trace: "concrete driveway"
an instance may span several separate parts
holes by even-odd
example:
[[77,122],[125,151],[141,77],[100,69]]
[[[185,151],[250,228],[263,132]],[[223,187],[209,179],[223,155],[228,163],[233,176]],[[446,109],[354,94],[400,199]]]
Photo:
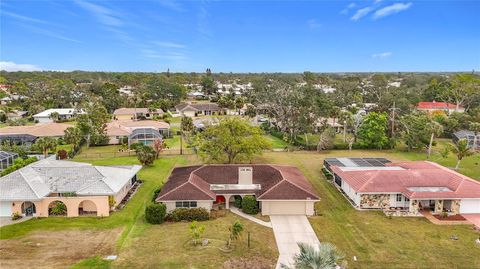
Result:
[[279,249],[279,257],[276,268],[280,268],[280,264],[284,264],[289,265],[293,264],[293,256],[300,252],[297,243],[301,242],[311,244],[319,244],[319,241],[306,216],[298,215],[284,215],[282,216],[270,216],[271,221],[278,249]]
[[480,214],[462,214],[463,217],[473,224],[479,229],[480,229]]

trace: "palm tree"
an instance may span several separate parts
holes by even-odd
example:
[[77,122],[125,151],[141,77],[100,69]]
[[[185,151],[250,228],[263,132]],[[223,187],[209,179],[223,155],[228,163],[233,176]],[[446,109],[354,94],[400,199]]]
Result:
[[470,130],[473,131],[474,135],[473,148],[474,151],[478,150],[478,143],[477,139],[480,132],[480,123],[476,122],[472,122],[471,124],[470,122]]
[[320,243],[317,248],[316,246],[303,243],[297,243],[300,249],[300,253],[294,256],[294,261],[293,266],[288,266],[284,264],[281,264],[281,268],[286,269],[333,269],[337,268],[339,261],[345,257],[341,254],[333,244],[327,243]]
[[57,144],[57,140],[51,137],[42,137],[38,139],[37,139],[34,144],[36,148],[41,149],[46,159],[47,156],[48,158],[48,152],[49,150],[53,150],[56,148]]
[[456,171],[459,167],[460,163],[463,158],[466,157],[473,155],[473,153],[468,146],[468,140],[464,139],[460,139],[456,144],[450,143],[449,146],[450,151],[456,155],[457,157],[457,163],[455,167]]
[[443,126],[439,123],[435,121],[431,121],[429,128],[430,128],[431,134],[428,150],[428,155],[427,159],[430,159],[431,151],[433,143],[434,137],[437,136],[437,137],[441,135],[443,132]]
[[229,229],[230,233],[229,238],[227,241],[227,247],[230,247],[233,240],[237,240],[240,236],[242,231],[243,231],[243,226],[237,219]]
[[83,137],[81,130],[77,127],[68,127],[64,132],[64,139],[66,143],[75,145],[73,146],[76,147],[77,147],[81,141]]

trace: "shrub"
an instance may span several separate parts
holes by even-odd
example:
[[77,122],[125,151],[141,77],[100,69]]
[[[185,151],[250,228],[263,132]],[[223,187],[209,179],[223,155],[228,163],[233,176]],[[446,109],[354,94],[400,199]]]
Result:
[[159,204],[152,204],[146,207],[145,212],[145,217],[147,222],[151,224],[159,224],[163,223],[166,215],[166,205],[162,203],[157,203]]
[[63,215],[67,213],[67,209],[66,205],[63,202],[57,201],[53,203],[55,204],[54,205],[51,209],[51,210],[50,214],[55,215]]
[[181,221],[204,221],[209,219],[210,215],[208,211],[204,208],[177,208],[171,212],[167,218],[168,219],[176,222]]
[[23,217],[17,212],[16,212],[12,214],[11,220],[15,221],[16,220],[20,219]]
[[348,143],[340,142],[336,143],[334,143],[333,148],[334,149],[340,150],[344,150],[349,149]]
[[158,187],[158,188],[154,190],[152,197],[152,202],[156,202],[155,201],[158,196],[158,195],[161,191],[162,187]]
[[242,210],[244,213],[251,214],[257,214],[259,211],[258,203],[255,198],[256,197],[248,195],[250,196],[245,196],[242,200]]
[[68,154],[66,150],[62,149],[57,152],[57,156],[59,160],[63,160],[67,158]]
[[333,179],[333,175],[325,168],[322,168],[322,171],[325,176],[328,180],[332,180]]
[[234,206],[240,209],[242,208],[242,200],[241,196],[235,195],[237,196],[234,196],[235,201],[234,202]]

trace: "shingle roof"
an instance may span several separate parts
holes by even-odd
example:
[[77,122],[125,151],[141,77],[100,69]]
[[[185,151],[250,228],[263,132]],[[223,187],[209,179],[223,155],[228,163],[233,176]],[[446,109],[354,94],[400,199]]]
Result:
[[[231,194],[240,193],[244,194],[249,193],[255,194],[259,200],[288,200],[307,199],[318,200],[319,198],[313,187],[297,168],[289,166],[271,165],[206,165],[202,166],[192,166],[175,168],[160,193],[156,200],[158,201],[179,200],[215,200],[216,194],[227,193]],[[210,190],[210,184],[238,184],[238,169],[245,166],[252,167],[252,183],[261,185],[260,190]]]
[[52,193],[64,193],[71,192],[80,195],[112,195],[118,192],[142,167],[138,165],[121,167],[94,166],[90,164],[66,161],[60,161],[48,159],[36,162],[0,178],[0,200],[8,201],[15,200],[38,200]]
[[126,136],[131,134],[133,129],[140,128],[144,128],[165,129],[169,129],[170,127],[169,123],[159,121],[151,120],[137,120],[139,121],[131,120],[114,120],[108,123],[107,122],[106,131],[108,136]]
[[443,198],[480,198],[480,182],[474,180],[447,168],[432,162],[424,161],[415,161],[411,162],[400,162],[386,164],[390,167],[400,167],[404,170],[367,170],[345,171],[343,167],[331,166],[332,171],[336,174],[358,193],[401,193],[411,199],[425,199],[430,198],[434,199]]

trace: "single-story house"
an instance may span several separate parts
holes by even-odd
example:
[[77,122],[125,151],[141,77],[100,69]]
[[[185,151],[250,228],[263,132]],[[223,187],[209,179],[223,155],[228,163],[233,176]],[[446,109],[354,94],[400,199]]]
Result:
[[16,144],[29,146],[35,142],[39,137],[48,137],[59,138],[64,136],[64,133],[67,128],[73,126],[66,123],[48,123],[46,124],[39,124],[27,126],[11,126],[3,128],[0,128],[0,143],[4,141],[9,141]]
[[475,137],[475,133],[472,131],[465,130],[461,130],[454,133],[453,134],[453,139],[452,137],[453,142],[457,143],[458,141],[462,139],[466,139],[468,142],[468,147],[472,149],[474,148],[474,144],[476,143],[476,146],[477,150],[480,150],[480,133],[476,135],[476,140]]
[[24,118],[28,115],[28,111],[12,110],[12,111],[6,114],[7,118],[7,119],[12,120],[18,120]]
[[[74,117],[78,114],[83,114],[84,112],[83,111],[72,108],[59,108],[55,109],[48,109],[32,116],[39,123],[51,123],[55,121],[56,120],[66,120],[70,119]],[[58,114],[58,119],[53,119],[52,116],[53,112]]]
[[121,144],[125,138],[129,145],[136,143],[151,144],[154,140],[169,136],[170,134],[170,125],[165,122],[150,120],[113,120],[107,124],[106,131],[109,138],[109,144]]
[[318,129],[322,128],[325,124],[331,127],[335,130],[336,133],[340,133],[343,132],[343,128],[344,128],[343,124],[339,123],[340,119],[326,118],[320,118],[316,121],[315,126]]
[[138,165],[128,166],[95,166],[85,163],[45,159],[29,165],[0,178],[0,216],[10,216],[14,213],[39,217],[47,217],[53,213],[51,209],[62,203],[66,209],[66,217],[74,217],[85,214],[101,216],[108,216],[111,209],[122,201],[137,179],[137,173],[142,167]]
[[168,213],[176,208],[189,207],[202,207],[208,210],[221,203],[225,203],[225,208],[229,209],[236,196],[241,197],[252,194],[258,200],[262,215],[314,215],[314,203],[319,201],[319,197],[311,184],[296,167],[276,165],[210,165],[179,167],[175,168],[155,201],[166,204]]
[[147,119],[153,119],[154,117],[163,115],[164,111],[161,109],[152,109],[154,110],[147,108],[119,108],[114,111],[113,116],[114,114],[114,119],[123,120]]
[[221,110],[221,108],[215,103],[194,103],[190,104],[186,103],[181,103],[183,104],[180,104],[175,107],[177,112],[178,113],[183,116],[192,117],[203,115],[213,115],[218,114]]
[[391,162],[382,158],[326,158],[323,165],[333,176],[334,183],[345,195],[356,208],[363,209],[399,210],[415,215],[421,210],[430,210],[436,214],[447,212],[451,214],[463,214],[480,213],[480,182],[435,163],[426,161]]
[[443,102],[439,102],[434,101],[430,102],[419,102],[416,107],[417,110],[430,112],[439,111],[445,112],[449,114],[453,112],[458,112],[463,113],[465,110],[465,108],[461,106],[458,107],[454,104]]

